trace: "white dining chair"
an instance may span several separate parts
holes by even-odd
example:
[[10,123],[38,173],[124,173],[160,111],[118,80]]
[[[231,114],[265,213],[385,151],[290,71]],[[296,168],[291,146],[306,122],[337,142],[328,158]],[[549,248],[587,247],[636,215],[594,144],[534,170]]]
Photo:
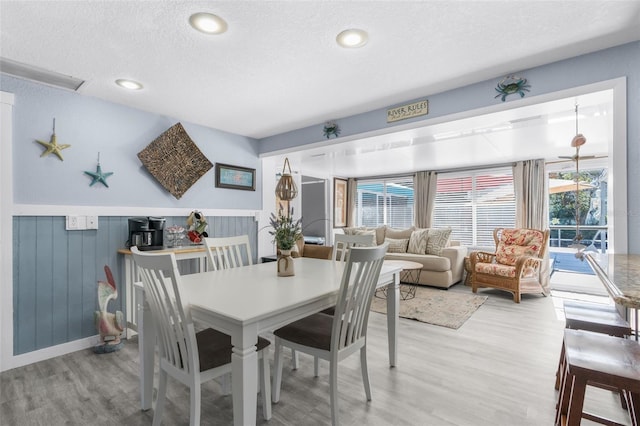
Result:
[[[207,257],[207,270],[220,270],[251,265],[253,264],[250,244],[248,235],[239,235],[241,236],[221,237],[207,237],[203,239],[206,247]],[[227,394],[231,392],[231,382],[230,375],[225,375],[220,379],[220,383],[223,393]]]
[[[181,280],[174,253],[163,253],[141,252],[135,246],[130,249],[143,282],[146,301],[148,302],[156,332],[159,357],[159,384],[153,420],[153,425],[157,426],[161,424],[165,401],[168,375],[189,387],[190,391],[190,425],[199,425],[201,414],[201,384],[205,382],[230,373],[232,369],[231,363],[232,347],[230,336],[216,330],[209,328],[196,333],[190,311],[189,305],[181,291]],[[257,346],[259,360],[259,369],[263,408],[263,415],[266,420],[271,419],[270,382],[269,362],[265,350],[271,344],[267,339],[259,338]]]
[[203,239],[206,247],[208,266],[208,270],[213,270],[233,268],[242,266],[253,265],[250,243],[248,235],[239,235],[241,236],[223,237],[208,237]]
[[[375,245],[371,235],[356,235],[336,234],[334,237],[334,245],[332,255],[332,260],[342,262],[347,259],[350,248],[355,247],[370,247]],[[298,356],[293,349],[292,352],[292,365],[294,370],[297,369],[299,364]],[[318,377],[319,371],[319,358],[314,356],[314,376]],[[335,310],[335,305],[320,312],[329,315],[333,315]]]
[[332,258],[335,261],[345,261],[351,247],[369,247],[375,245],[375,236],[369,235],[357,235],[335,234],[334,237],[334,248]]
[[[332,260],[336,262],[342,262],[348,259],[348,254],[351,247],[370,247],[375,245],[371,235],[354,235],[336,234],[334,237],[334,247],[332,255]],[[324,310],[321,312],[332,315],[335,309],[335,306]]]
[[275,330],[275,350],[273,392],[273,403],[279,402],[283,366],[281,348],[285,346],[330,361],[330,396],[332,425],[338,425],[338,411],[337,372],[339,362],[357,351],[360,351],[361,371],[367,400],[371,401],[371,394],[366,355],[366,335],[371,302],[373,297],[388,244],[374,247],[352,247],[342,277],[334,316],[318,313],[311,315]]

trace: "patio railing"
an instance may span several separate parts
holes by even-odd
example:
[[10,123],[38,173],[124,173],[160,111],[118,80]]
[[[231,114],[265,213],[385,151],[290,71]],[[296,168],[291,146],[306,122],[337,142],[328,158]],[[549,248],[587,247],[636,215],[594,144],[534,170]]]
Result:
[[[581,243],[585,245],[588,249],[605,253],[608,246],[607,232],[608,228],[607,226],[580,226],[580,232],[583,238]],[[576,230],[575,226],[559,225],[550,225],[550,239],[549,244],[551,248],[558,247],[568,247],[572,244],[576,234]]]

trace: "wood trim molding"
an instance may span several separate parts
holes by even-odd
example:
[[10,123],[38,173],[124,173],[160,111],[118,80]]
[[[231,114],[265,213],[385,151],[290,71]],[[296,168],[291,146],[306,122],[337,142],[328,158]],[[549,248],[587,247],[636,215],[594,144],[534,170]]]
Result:
[[0,300],[0,341],[4,343],[0,344],[0,371],[12,368],[13,360],[13,258],[12,253],[13,233],[12,218],[13,196],[12,140],[13,132],[13,113],[14,95],[6,92],[0,92],[0,136],[0,193],[2,193],[2,202],[0,206],[0,290],[2,296]]
[[[12,212],[13,216],[56,216],[79,215],[112,216],[183,216],[187,217],[193,209],[187,208],[177,208],[121,206],[85,206],[25,204],[14,204]],[[232,217],[255,216],[260,214],[260,210],[222,209],[201,209],[200,211],[206,216],[213,217],[217,216]]]

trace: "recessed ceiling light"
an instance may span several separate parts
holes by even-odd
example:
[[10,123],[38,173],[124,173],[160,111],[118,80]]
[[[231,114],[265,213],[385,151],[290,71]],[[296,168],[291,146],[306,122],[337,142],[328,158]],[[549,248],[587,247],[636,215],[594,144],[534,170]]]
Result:
[[115,81],[118,85],[124,88],[131,90],[139,90],[143,88],[143,85],[140,83],[132,80],[124,79],[119,79]]
[[199,12],[201,13],[196,13],[190,16],[189,21],[190,25],[195,29],[201,32],[208,34],[220,34],[225,33],[228,27],[227,24],[223,19],[216,15],[203,12]]
[[346,48],[357,48],[366,45],[368,39],[368,35],[366,31],[359,29],[349,29],[341,32],[337,35],[336,40],[339,45]]

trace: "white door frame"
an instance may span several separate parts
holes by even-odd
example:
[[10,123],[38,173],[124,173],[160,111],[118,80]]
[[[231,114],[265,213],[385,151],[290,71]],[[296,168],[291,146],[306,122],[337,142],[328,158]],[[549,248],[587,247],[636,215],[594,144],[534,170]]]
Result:
[[13,219],[12,221],[13,208],[12,137],[14,95],[6,92],[0,92],[0,192],[1,196],[0,211],[0,295],[0,343],[0,372],[12,368],[13,360],[13,270],[12,241]]

